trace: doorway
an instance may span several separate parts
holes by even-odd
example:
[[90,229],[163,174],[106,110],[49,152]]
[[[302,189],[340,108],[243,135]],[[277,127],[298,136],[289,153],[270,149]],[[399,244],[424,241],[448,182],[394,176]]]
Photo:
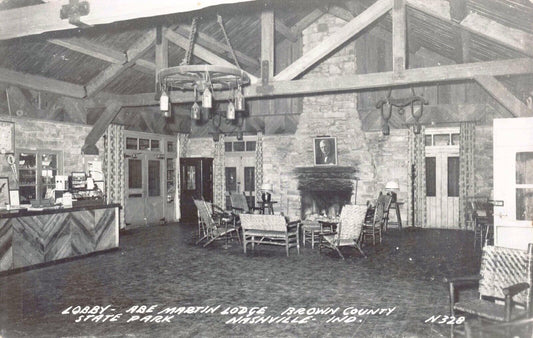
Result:
[[256,206],[255,196],[256,186],[255,188],[256,174],[255,164],[256,160],[255,154],[256,146],[256,136],[249,136],[242,140],[238,140],[230,137],[226,139],[225,146],[225,206],[227,210],[231,210],[230,193],[237,193],[245,195],[249,206]]
[[194,204],[194,199],[199,199],[203,198],[206,201],[213,202],[213,158],[180,158],[180,168],[181,186],[180,201],[181,221],[191,223],[197,222],[197,210]]
[[528,243],[532,241],[533,235],[533,133],[533,118],[494,119],[493,126],[494,155],[493,159],[494,181],[494,227],[495,245],[526,250]]
[[439,128],[437,129],[426,129],[425,142],[426,194],[427,221],[428,227],[439,228],[459,228],[459,128]]
[[137,154],[126,159],[126,174],[127,182],[126,205],[125,220],[127,225],[137,226],[142,225],[156,224],[163,220],[165,214],[164,205],[167,201],[163,197],[163,177],[162,173],[163,167],[163,160],[159,158],[154,154]]

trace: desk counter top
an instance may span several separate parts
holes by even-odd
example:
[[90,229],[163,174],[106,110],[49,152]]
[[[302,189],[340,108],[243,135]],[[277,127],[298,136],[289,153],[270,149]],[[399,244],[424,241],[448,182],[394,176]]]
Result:
[[104,209],[120,207],[120,204],[104,204],[100,205],[92,205],[76,207],[51,207],[33,208],[30,206],[26,208],[7,210],[0,210],[0,219],[18,217],[33,216],[53,214],[70,212],[81,211],[85,211],[99,209]]

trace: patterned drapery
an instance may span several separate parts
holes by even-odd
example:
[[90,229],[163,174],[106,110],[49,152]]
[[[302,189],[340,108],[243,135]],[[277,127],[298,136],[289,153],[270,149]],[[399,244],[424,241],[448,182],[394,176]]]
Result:
[[476,193],[475,184],[474,158],[475,144],[475,123],[471,122],[462,122],[460,128],[459,166],[460,168],[459,179],[459,226],[466,229],[466,217],[465,213],[466,209],[466,200],[468,196],[472,196]]
[[213,181],[214,189],[214,193],[213,200],[214,204],[221,207],[225,206],[225,139],[223,134],[219,134],[219,140],[215,142],[213,170],[214,172],[214,183]]
[[419,134],[414,133],[414,126],[411,126],[409,130],[408,140],[409,144],[409,165],[408,186],[415,191],[409,191],[407,202],[408,222],[411,226],[416,226],[423,227],[427,226],[426,197],[426,179],[425,156],[425,128],[424,126]]
[[125,213],[125,179],[124,146],[124,126],[114,124],[110,124],[107,129],[104,138],[103,170],[105,179],[105,192],[107,203],[119,203],[123,208],[123,212],[120,213],[120,228],[125,227],[124,215]]
[[262,132],[258,132],[257,136],[255,156],[256,156],[255,161],[256,174],[255,179],[255,193],[256,195],[255,200],[260,202],[261,198],[261,194],[260,189],[262,185],[263,181],[263,136]]

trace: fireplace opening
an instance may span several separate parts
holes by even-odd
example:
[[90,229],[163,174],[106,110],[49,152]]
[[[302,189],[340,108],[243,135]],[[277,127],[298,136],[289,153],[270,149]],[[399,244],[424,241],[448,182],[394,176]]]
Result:
[[352,167],[329,166],[327,167],[301,167],[296,169],[298,181],[298,189],[300,193],[301,201],[301,219],[305,220],[319,215],[331,217],[335,217],[339,215],[343,206],[350,203],[356,185],[357,179],[355,175],[356,169]]

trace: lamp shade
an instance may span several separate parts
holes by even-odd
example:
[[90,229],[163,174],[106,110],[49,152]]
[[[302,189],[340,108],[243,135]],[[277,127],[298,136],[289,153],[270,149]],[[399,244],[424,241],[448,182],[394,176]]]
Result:
[[399,184],[395,181],[390,181],[386,183],[385,189],[388,190],[399,190]]
[[267,183],[263,183],[261,186],[261,190],[263,191],[267,191],[271,192],[273,191],[273,187],[272,184]]
[[228,104],[227,108],[227,112],[226,117],[228,120],[234,120],[236,116],[235,108],[234,104],[230,101]]

